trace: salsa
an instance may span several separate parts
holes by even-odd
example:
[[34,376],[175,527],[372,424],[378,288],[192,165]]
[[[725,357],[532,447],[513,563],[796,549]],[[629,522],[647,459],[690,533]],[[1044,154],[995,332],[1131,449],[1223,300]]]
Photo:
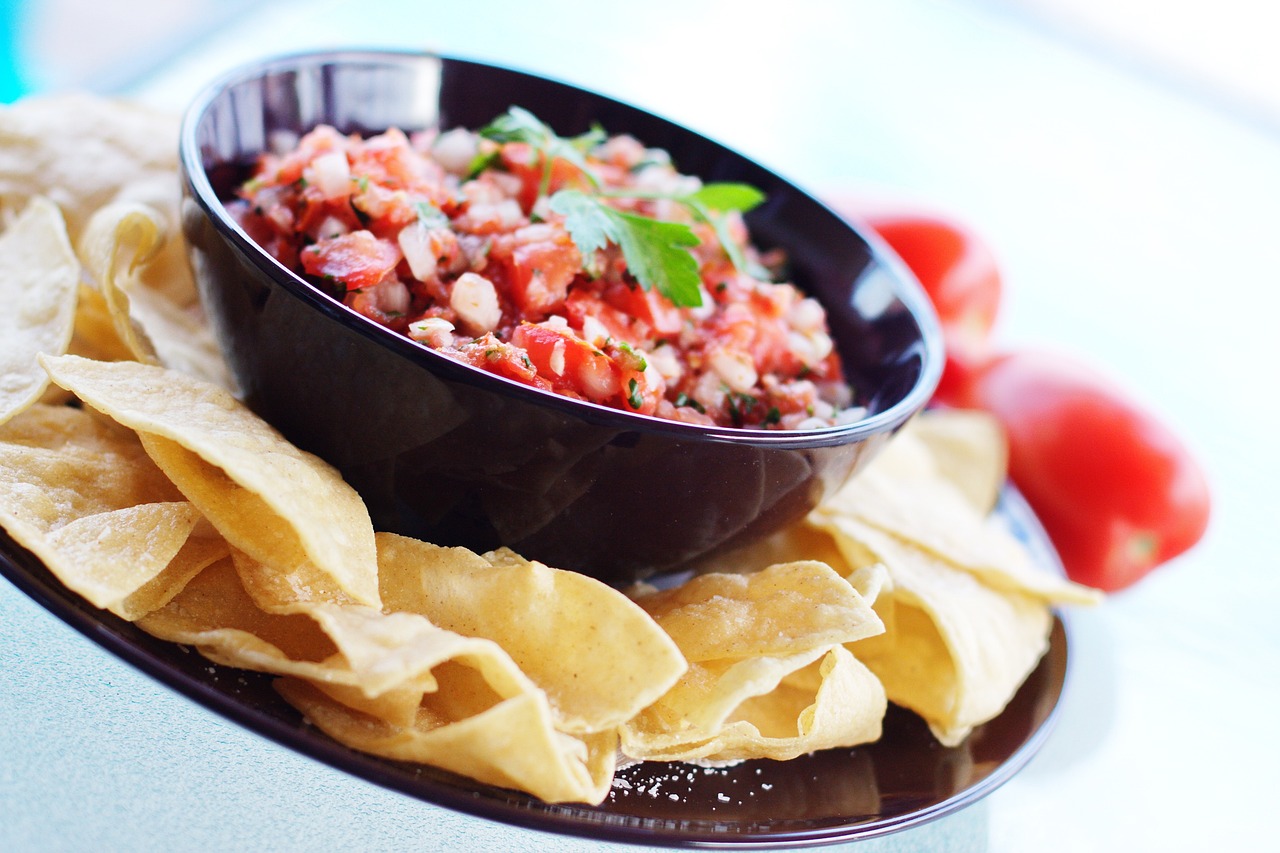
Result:
[[361,314],[453,359],[528,385],[622,410],[696,424],[767,429],[812,429],[858,418],[821,305],[789,283],[773,281],[784,258],[751,245],[742,214],[763,197],[742,184],[707,184],[677,171],[667,154],[625,135],[607,136],[599,129],[572,139],[561,138],[523,109],[514,108],[485,128],[405,133],[395,128],[365,139],[321,125],[284,153],[265,153],[230,207],[245,231],[279,261]]

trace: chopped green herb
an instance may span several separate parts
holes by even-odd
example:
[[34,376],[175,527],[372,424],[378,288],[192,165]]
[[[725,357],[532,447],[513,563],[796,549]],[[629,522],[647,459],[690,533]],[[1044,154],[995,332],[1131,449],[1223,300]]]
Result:
[[616,345],[627,357],[624,361],[626,362],[626,366],[641,372],[647,370],[647,362],[630,344],[625,341],[621,341]]
[[637,379],[633,378],[629,380],[629,386],[628,403],[634,409],[640,409],[643,403],[643,399],[639,392]]
[[427,201],[421,201],[414,204],[414,208],[419,224],[428,229],[448,228],[450,223],[448,218],[439,208]]
[[694,409],[700,413],[705,414],[705,407],[695,399],[682,392],[677,395],[674,404],[678,407],[689,407]]
[[477,153],[469,163],[467,173],[467,179],[469,180],[474,178],[487,169],[495,167],[500,160],[500,150],[496,149],[491,151]]
[[763,425],[768,426],[779,424],[782,416],[780,410],[777,406],[771,406],[768,411],[763,421]]
[[607,139],[604,130],[596,124],[586,133],[574,138],[564,138],[559,136],[548,126],[527,110],[513,105],[505,114],[499,116],[478,132],[482,137],[501,143],[520,142],[530,145],[534,152],[543,163],[543,174],[538,196],[545,196],[549,188],[553,161],[558,158],[566,160],[578,167],[593,185],[597,182],[585,163],[585,153]]

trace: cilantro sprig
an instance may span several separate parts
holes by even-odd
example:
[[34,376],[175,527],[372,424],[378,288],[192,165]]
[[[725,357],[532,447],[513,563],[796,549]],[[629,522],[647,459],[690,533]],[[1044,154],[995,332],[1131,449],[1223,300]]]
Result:
[[[735,269],[760,277],[768,273],[747,261],[741,247],[728,231],[728,215],[733,212],[748,212],[766,198],[757,188],[741,183],[709,183],[690,193],[667,193],[617,188],[603,189],[585,161],[589,151],[608,137],[598,125],[584,135],[564,139],[526,110],[514,106],[479,131],[482,136],[499,143],[518,142],[528,144],[542,160],[543,172],[538,197],[545,197],[549,191],[553,159],[562,158],[576,165],[586,178],[590,189],[563,189],[548,198],[549,209],[565,217],[565,227],[584,260],[610,244],[618,246],[631,274],[644,290],[654,289],[682,308],[702,305],[701,284],[697,261],[689,250],[701,242],[689,224],[660,220],[617,209],[607,202],[613,198],[671,200],[685,207],[695,220],[710,224]],[[491,161],[473,163],[473,172],[488,166]]]
[[549,188],[552,172],[552,163],[557,158],[566,160],[579,168],[592,184],[597,184],[588,167],[585,158],[587,152],[607,139],[605,131],[597,125],[586,133],[572,138],[562,138],[530,112],[517,106],[511,106],[507,112],[499,116],[479,131],[481,136],[499,143],[521,142],[529,145],[542,158],[543,168],[539,196],[545,196]]

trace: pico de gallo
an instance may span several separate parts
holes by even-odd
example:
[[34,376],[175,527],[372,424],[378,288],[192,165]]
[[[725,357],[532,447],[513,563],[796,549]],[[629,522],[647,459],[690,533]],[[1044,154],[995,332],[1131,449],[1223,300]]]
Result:
[[649,148],[628,135],[606,136],[600,128],[573,139],[560,138],[528,112],[514,108],[484,128],[405,133],[395,128],[365,139],[323,125],[302,137],[290,151],[265,154],[231,206],[244,230],[281,262],[361,314],[453,359],[528,385],[622,410],[696,424],[763,429],[817,429],[858,418],[821,306],[791,284],[772,281],[784,258],[752,247],[742,214],[763,199],[757,189],[741,184],[707,184],[677,171],[665,151]]

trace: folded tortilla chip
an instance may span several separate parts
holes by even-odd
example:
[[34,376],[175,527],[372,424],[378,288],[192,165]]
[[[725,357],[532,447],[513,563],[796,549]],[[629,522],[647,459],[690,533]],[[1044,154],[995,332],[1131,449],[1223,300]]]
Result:
[[879,633],[884,628],[870,606],[852,586],[824,563],[807,561],[772,566],[746,575],[713,574],[696,577],[682,585],[665,591],[638,591],[637,600],[673,638],[692,663],[674,687],[622,728],[622,751],[636,760],[733,761],[754,758],[786,759],[818,749],[854,745],[878,738],[886,701],[880,684],[842,645]]
[[530,678],[548,693],[560,730],[580,734],[614,729],[671,688],[686,666],[675,643],[630,598],[600,582],[575,572],[558,570],[522,558],[506,549],[481,556],[461,548],[445,548],[382,532],[378,535],[381,593],[388,608],[423,614],[437,625],[468,636],[489,638],[503,647]]
[[170,478],[233,546],[278,569],[301,588],[310,588],[316,600],[349,601],[378,607],[377,562],[372,525],[363,502],[332,466],[294,446],[222,388],[175,371],[133,362],[98,362],[71,355],[41,360],[55,382],[104,414],[138,432],[147,451]]
[[47,199],[38,196],[29,200],[22,212],[0,234],[0,303],[6,307],[0,313],[0,425],[40,399],[50,380],[39,364],[38,357],[41,353],[59,355],[66,351],[72,337],[80,272],[79,264],[71,250],[62,217],[56,205]]
[[195,557],[190,550],[178,561],[200,516],[146,455],[134,434],[76,408],[38,404],[0,427],[0,522],[17,542],[37,556],[62,583],[98,607],[110,609],[122,615],[131,614],[171,597],[189,575],[185,567]]

